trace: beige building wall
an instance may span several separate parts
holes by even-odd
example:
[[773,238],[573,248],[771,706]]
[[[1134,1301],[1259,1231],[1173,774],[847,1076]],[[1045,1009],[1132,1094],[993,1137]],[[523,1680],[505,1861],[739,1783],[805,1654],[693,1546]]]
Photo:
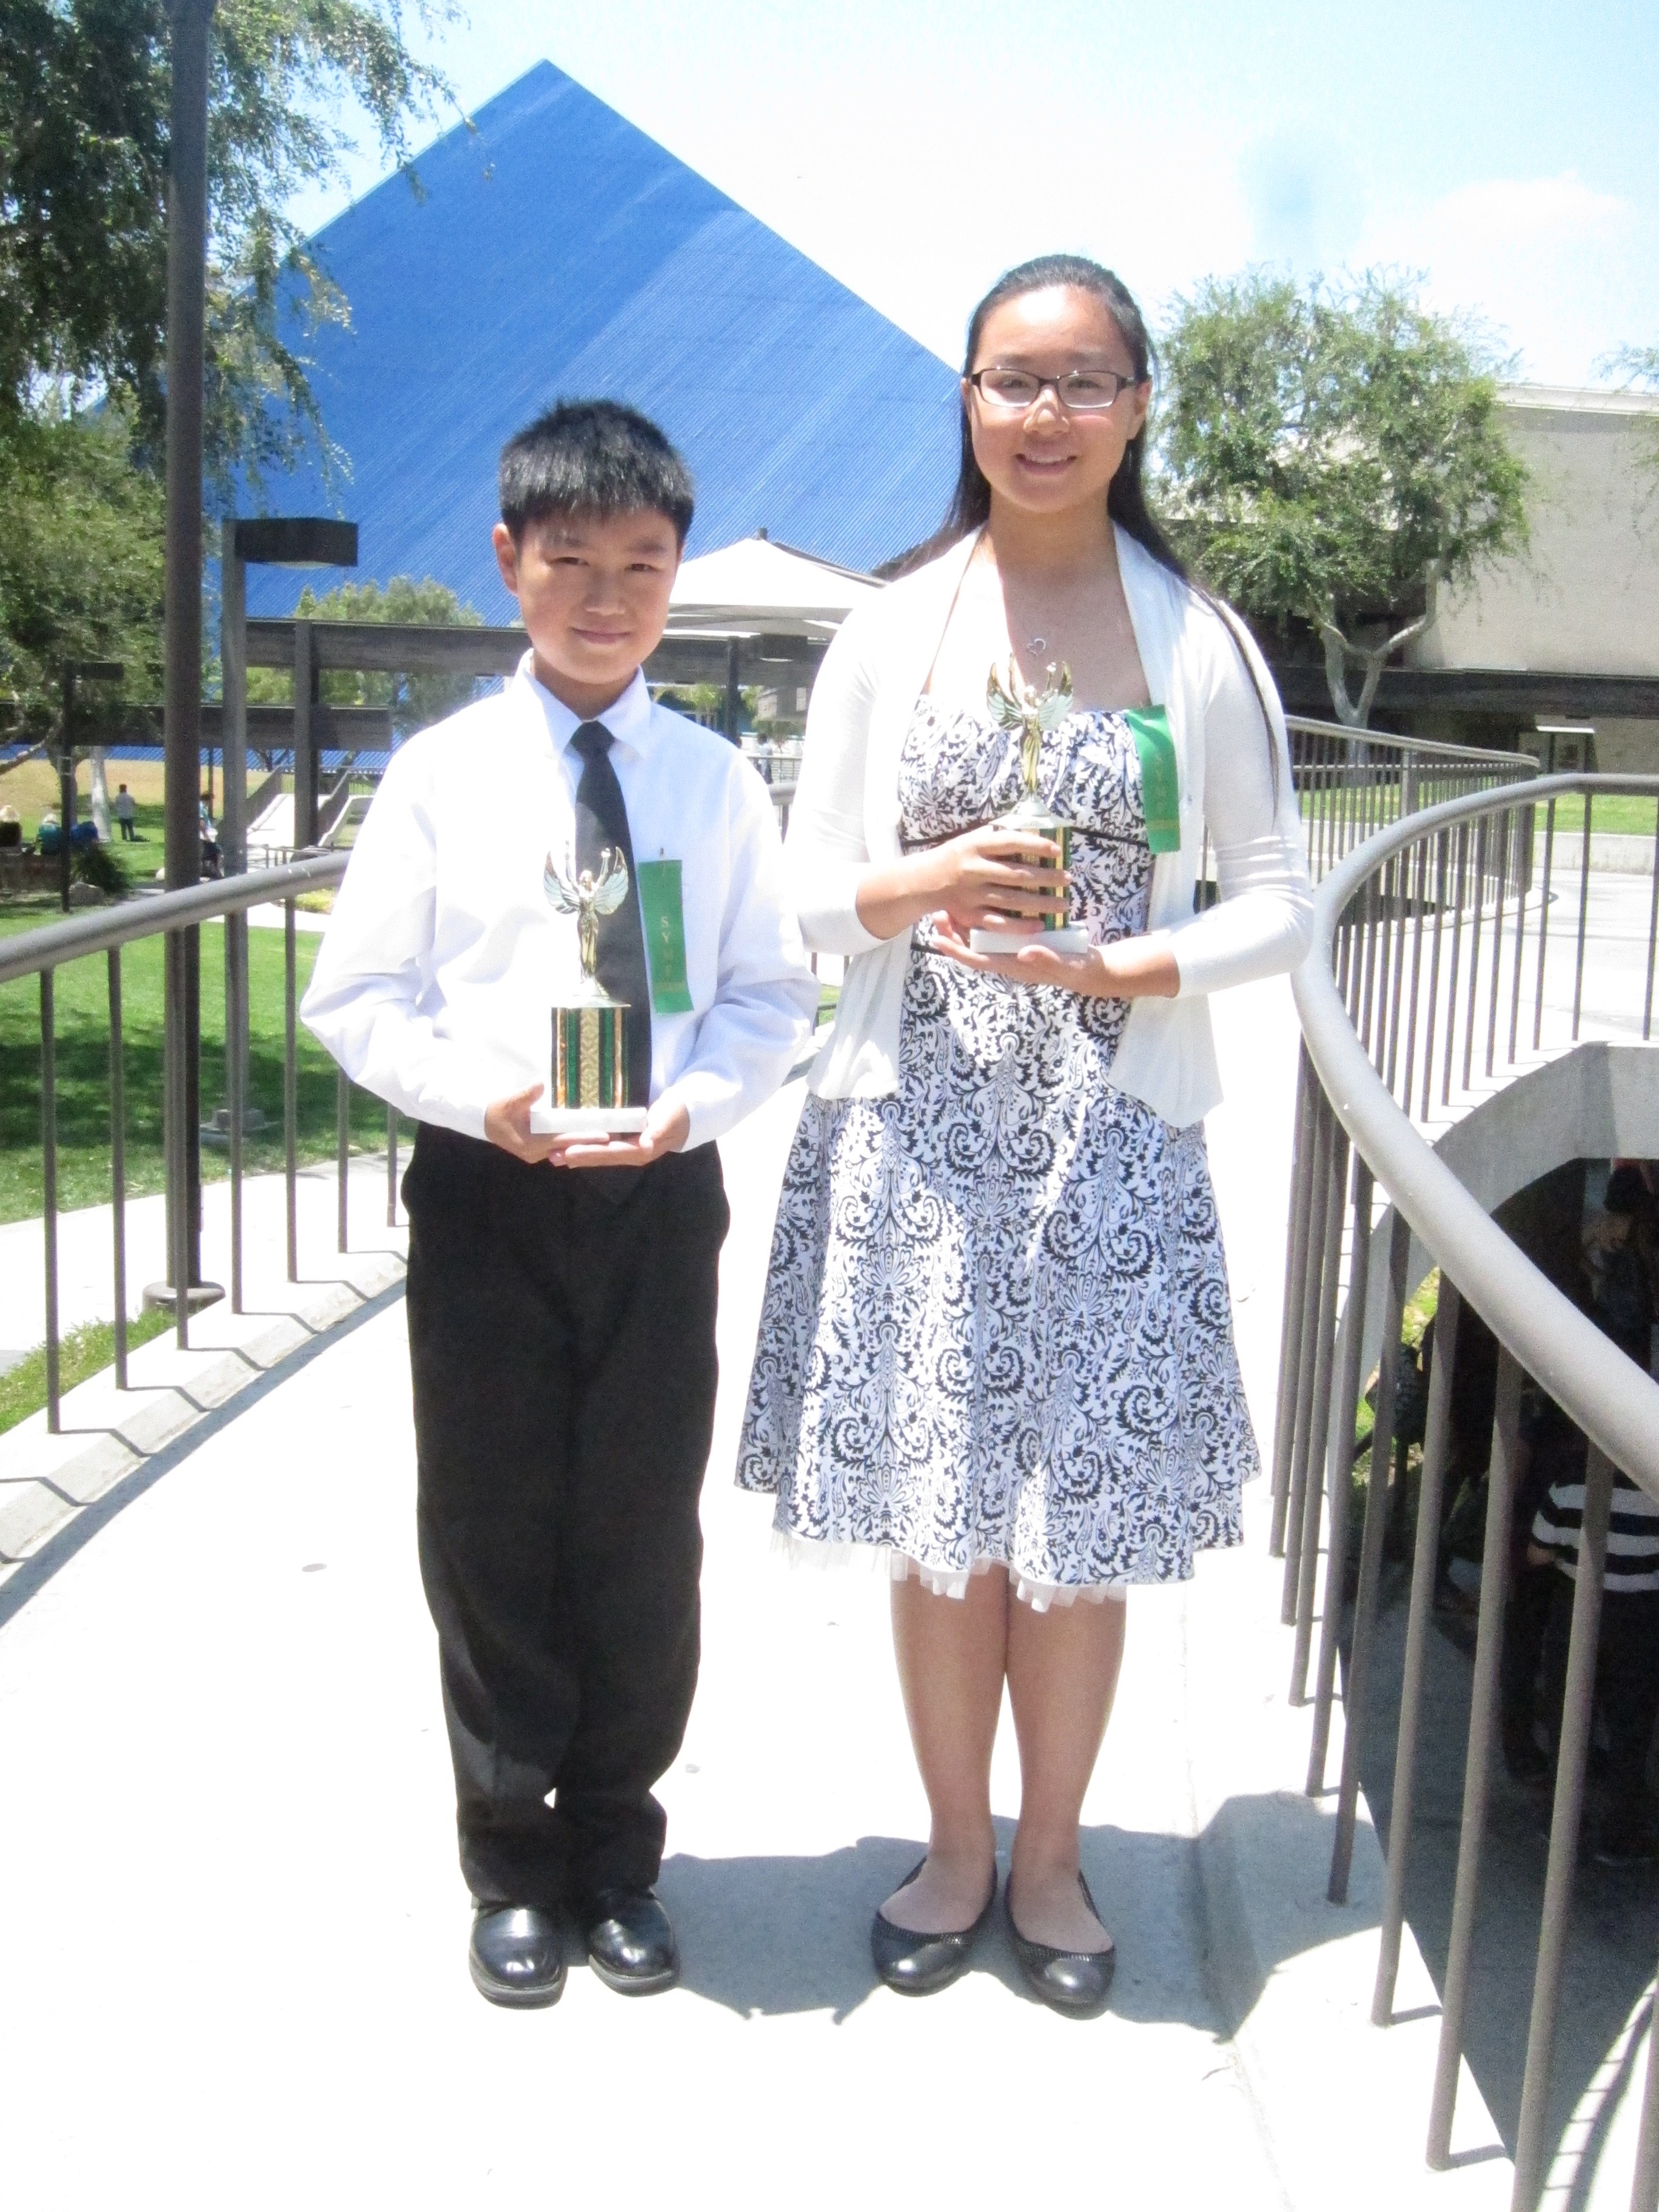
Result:
[[1485,570],[1464,592],[1443,600],[1440,618],[1413,658],[1424,666],[1545,668],[1578,672],[1659,675],[1659,397],[1515,386],[1503,394],[1505,420],[1514,447],[1533,473],[1528,502],[1533,541],[1527,555]]
[[[1659,676],[1659,396],[1516,386],[1502,394],[1511,442],[1533,474],[1528,497],[1531,545],[1525,556],[1487,568],[1464,592],[1443,599],[1440,620],[1407,656],[1419,666],[1546,670],[1575,673]],[[1605,771],[1659,771],[1659,721],[1592,719],[1595,723],[1597,765]]]

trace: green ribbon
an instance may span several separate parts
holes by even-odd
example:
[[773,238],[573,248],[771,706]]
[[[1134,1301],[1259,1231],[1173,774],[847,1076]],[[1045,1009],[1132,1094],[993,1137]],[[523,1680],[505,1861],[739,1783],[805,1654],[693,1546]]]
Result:
[[1139,762],[1143,805],[1149,848],[1154,855],[1178,851],[1181,842],[1179,772],[1166,710],[1162,705],[1126,711],[1125,719],[1136,742]]
[[636,863],[644,940],[651,980],[653,1011],[660,1014],[690,1012],[694,1006],[688,985],[680,860]]

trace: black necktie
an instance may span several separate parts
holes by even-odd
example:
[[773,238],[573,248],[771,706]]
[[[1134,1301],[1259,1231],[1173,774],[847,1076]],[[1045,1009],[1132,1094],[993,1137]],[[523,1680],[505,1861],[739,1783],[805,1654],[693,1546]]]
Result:
[[579,726],[570,742],[585,763],[574,799],[577,871],[599,872],[605,847],[619,854],[628,866],[629,884],[625,900],[611,915],[598,917],[596,968],[599,980],[613,997],[628,1006],[628,1103],[635,1107],[649,1104],[652,1055],[650,999],[637,881],[625,803],[609,753],[613,736],[601,722],[591,720]]

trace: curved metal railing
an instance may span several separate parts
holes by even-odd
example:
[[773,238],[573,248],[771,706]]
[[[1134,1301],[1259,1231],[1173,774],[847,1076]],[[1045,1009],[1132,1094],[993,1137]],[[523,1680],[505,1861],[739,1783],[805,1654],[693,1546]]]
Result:
[[[165,935],[167,981],[165,1136],[169,1267],[178,1341],[188,1343],[190,1300],[178,1290],[192,1280],[189,1119],[188,1054],[181,1048],[191,940],[203,922],[225,922],[227,1132],[230,1187],[232,1311],[242,1310],[242,1192],[249,1029],[246,911],[251,907],[280,903],[284,910],[284,1037],[283,1109],[288,1279],[298,1278],[297,1181],[298,1166],[296,901],[302,894],[337,885],[349,858],[342,852],[151,896],[137,897],[0,941],[0,984],[38,975],[40,987],[40,1079],[47,1422],[50,1433],[60,1427],[55,973],[69,963],[101,952],[106,955],[108,1021],[113,1336],[116,1387],[127,1388],[126,1183],[122,947],[140,939]],[[350,1086],[343,1072],[337,1076],[337,1249],[347,1249],[347,1182]],[[395,1114],[387,1109],[388,1223],[395,1218],[397,1138]]]
[[[1441,1273],[1410,1599],[1374,2021],[1389,2023],[1397,1972],[1461,1310],[1471,1307],[1498,1339],[1498,1368],[1457,1872],[1427,2154],[1431,2166],[1448,2164],[1499,1698],[1523,1379],[1534,1377],[1586,1435],[1589,1462],[1540,1934],[1516,2144],[1515,2212],[1534,2212],[1546,2178],[1547,2096],[1589,1745],[1609,1504],[1615,1468],[1659,1498],[1659,1387],[1518,1250],[1419,1133],[1408,1108],[1451,1107],[1527,1059],[1571,1049],[1583,1034],[1590,936],[1592,837],[1595,800],[1616,795],[1659,800],[1659,779],[1573,775],[1475,793],[1396,819],[1335,861],[1316,893],[1315,945],[1294,986],[1304,1037],[1275,1449],[1273,1547],[1285,1558],[1285,1618],[1297,1628],[1291,1698],[1306,1698],[1322,1507],[1328,1488],[1330,1515],[1308,1790],[1322,1790],[1347,1559],[1347,1502],[1360,1390],[1370,1241],[1379,1184],[1393,1205],[1370,1474],[1344,1703],[1345,1734],[1329,1896],[1346,1897],[1358,1791],[1358,1758],[1374,1647],[1408,1269],[1413,1241]],[[1621,878],[1618,892],[1631,960],[1626,1002],[1601,1008],[1603,1033],[1650,1040],[1659,919],[1659,815],[1649,884]],[[1655,2037],[1642,2118],[1632,2208],[1650,2212],[1659,2197],[1659,2036]],[[1576,915],[1551,917],[1557,812],[1575,799],[1583,805]]]

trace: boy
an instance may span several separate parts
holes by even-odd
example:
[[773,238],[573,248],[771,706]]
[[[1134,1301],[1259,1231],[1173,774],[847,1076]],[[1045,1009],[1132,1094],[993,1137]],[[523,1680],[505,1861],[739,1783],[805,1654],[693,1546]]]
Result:
[[[597,401],[558,405],[502,451],[496,559],[521,611],[531,647],[506,690],[414,738],[395,754],[360,836],[304,1004],[305,1019],[353,1078],[421,1121],[404,1190],[410,1225],[408,1291],[422,1579],[435,1624],[457,1792],[461,1864],[475,1900],[469,1966],[482,1994],[503,2005],[552,2003],[565,1978],[558,1907],[574,1912],[600,1978],[630,1993],[667,1988],[678,1974],[675,1937],[655,1889],[665,1820],[650,1790],[680,1747],[698,1669],[699,1492],[714,1419],[717,1257],[728,1218],[714,1139],[775,1090],[811,1030],[817,995],[783,890],[781,854],[767,790],[726,739],[653,704],[640,665],[659,643],[693,508],[690,477],[659,429],[629,408]],[[599,922],[598,977],[629,1007],[629,1103],[650,1109],[637,1138],[578,1140],[540,1133],[535,1109],[550,1078],[552,1008],[580,987],[577,923],[549,906],[544,866],[596,870],[607,846],[628,864],[623,903]],[[651,885],[652,957],[647,964],[641,918],[641,864]]]

